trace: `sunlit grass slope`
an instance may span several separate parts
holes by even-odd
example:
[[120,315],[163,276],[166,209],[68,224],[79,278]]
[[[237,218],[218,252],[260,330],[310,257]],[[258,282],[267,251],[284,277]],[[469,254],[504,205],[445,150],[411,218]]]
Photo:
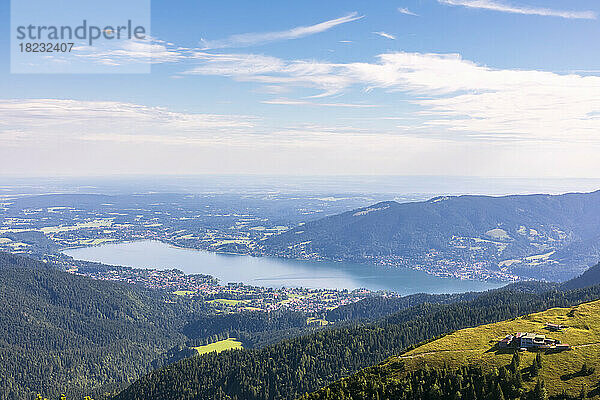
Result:
[[228,339],[209,344],[203,346],[195,347],[199,354],[203,354],[212,352],[216,352],[218,353],[227,350],[239,348],[242,348],[242,343],[234,338],[228,338]]
[[[549,350],[543,353],[543,366],[539,375],[545,382],[549,395],[557,395],[564,391],[573,396],[577,395],[584,384],[591,391],[600,382],[600,367],[586,377],[578,373],[584,364],[590,367],[596,367],[600,361],[600,300],[569,308],[555,308],[542,312],[510,320],[457,331],[434,341],[422,345],[400,356],[391,358],[387,364],[396,366],[390,371],[403,371],[395,373],[402,375],[408,371],[423,368],[457,368],[464,365],[478,365],[487,371],[508,365],[512,358],[512,350],[502,350],[495,346],[498,340],[507,335],[519,332],[530,332],[544,334],[550,338],[559,340],[572,346],[572,350],[559,352]],[[525,372],[532,364],[537,354],[533,351],[521,352],[521,367]],[[565,330],[560,332],[551,332],[544,327],[547,322],[568,326]],[[529,389],[533,387],[537,379],[525,381],[525,387]],[[403,368],[398,369],[398,364],[402,364]]]

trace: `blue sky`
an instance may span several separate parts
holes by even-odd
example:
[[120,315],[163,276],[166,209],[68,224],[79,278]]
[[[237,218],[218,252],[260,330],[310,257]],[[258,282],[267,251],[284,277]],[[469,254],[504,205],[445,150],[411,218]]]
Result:
[[157,173],[222,173],[468,175],[484,176],[597,177],[600,123],[600,53],[598,48],[600,4],[593,1],[476,0],[340,1],[269,2],[227,1],[213,2],[153,0],[152,5],[152,40],[125,47],[117,53],[89,56],[89,62],[117,65],[136,61],[136,49],[150,49],[153,54],[152,74],[10,74],[10,15],[8,2],[1,3],[0,62],[0,170],[7,175]]

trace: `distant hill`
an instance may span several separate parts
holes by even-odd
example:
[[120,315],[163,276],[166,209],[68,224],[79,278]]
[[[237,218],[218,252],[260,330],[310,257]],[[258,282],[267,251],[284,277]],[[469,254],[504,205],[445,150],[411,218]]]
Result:
[[565,282],[560,286],[564,290],[569,290],[587,287],[590,286],[600,284],[600,263],[599,263],[585,271],[582,275]]
[[600,191],[590,193],[576,193],[560,195],[530,195],[497,197],[479,196],[438,197],[428,201],[408,203],[386,202],[309,222],[264,241],[264,253],[295,258],[345,260],[403,266],[425,270],[436,274],[479,279],[491,278],[510,279],[515,277],[563,281],[578,275],[600,259]]
[[[582,388],[586,389],[588,398],[599,398],[600,363],[600,300],[567,308],[555,308],[511,320],[460,330],[433,341],[421,345],[379,365],[365,370],[303,398],[305,400],[320,400],[349,398],[412,399],[432,398],[455,399],[485,398],[494,399],[543,399],[545,394],[556,399],[580,398]],[[497,346],[498,340],[516,332],[538,333],[570,345],[572,350],[559,351],[555,349],[521,352],[516,359],[514,349],[504,349]],[[548,322],[567,326],[562,332],[548,331],[545,327]]]

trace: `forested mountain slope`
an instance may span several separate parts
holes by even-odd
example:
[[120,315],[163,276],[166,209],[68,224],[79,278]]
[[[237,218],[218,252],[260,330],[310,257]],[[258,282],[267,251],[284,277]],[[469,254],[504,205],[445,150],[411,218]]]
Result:
[[551,281],[566,280],[581,273],[600,258],[600,191],[591,193],[577,193],[561,195],[534,195],[498,197],[478,196],[440,197],[423,202],[403,203],[385,202],[310,222],[264,241],[264,248],[266,253],[289,257],[349,260],[406,266],[444,275],[509,278],[514,277],[544,279]]
[[[566,308],[556,308],[514,319],[457,331],[441,338],[424,344],[388,360],[380,365],[365,370],[303,398],[307,400],[348,399],[459,399],[469,400],[482,399],[545,399],[544,395],[557,399],[572,399],[600,397],[600,334],[600,300]],[[518,332],[527,332],[545,335],[546,339],[559,340],[571,348],[563,351],[552,348],[521,352],[517,351],[518,346],[500,347],[497,340]],[[545,325],[549,322],[565,326],[561,331],[548,330]]]
[[[123,387],[146,372],[195,353],[188,348],[232,336],[242,339],[244,347],[256,347],[320,329],[307,325],[307,315],[288,311],[218,314],[211,304],[162,292],[146,290],[135,286],[104,281],[97,281],[57,270],[53,264],[0,252],[0,389],[0,399],[27,399],[38,392],[54,398],[63,393],[73,397],[89,394],[98,399]],[[340,311],[330,321],[347,321],[387,314],[426,301],[450,302],[478,296],[474,293],[463,295],[439,296],[417,295],[399,299],[389,298],[387,303],[374,302]]]
[[428,339],[459,329],[502,320],[553,307],[565,307],[600,298],[600,285],[588,288],[565,292],[553,289],[540,294],[533,291],[505,290],[491,291],[472,300],[449,304],[421,304],[404,310],[373,323],[326,330],[310,335],[287,340],[261,349],[228,351],[218,354],[209,354],[184,360],[153,372],[142,378],[118,395],[114,400],[140,400],[150,398],[172,400],[245,399],[292,399],[317,389],[366,367],[380,362],[393,355],[401,354],[408,347]]
[[560,287],[565,290],[569,290],[574,289],[581,288],[597,284],[600,284],[600,263],[594,266],[593,266],[587,270],[581,275],[563,283]]
[[175,346],[184,343],[185,337],[181,332],[182,326],[195,312],[191,304],[184,302],[174,303],[162,294],[143,290],[131,286],[93,280],[61,272],[46,264],[21,257],[0,253],[0,392],[0,400],[27,399],[39,392],[55,397],[62,393],[76,396],[114,390],[154,367],[160,366],[169,355],[164,353]]

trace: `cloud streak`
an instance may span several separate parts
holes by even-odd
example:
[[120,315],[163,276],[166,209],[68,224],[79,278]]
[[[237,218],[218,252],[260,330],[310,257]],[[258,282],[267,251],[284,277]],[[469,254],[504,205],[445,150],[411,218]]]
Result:
[[372,32],[375,34],[382,37],[393,40],[396,40],[396,38],[395,36],[385,32],[380,31],[378,32]]
[[557,17],[569,19],[588,19],[592,20],[597,18],[596,12],[590,11],[573,11],[559,10],[544,8],[512,5],[495,0],[438,0],[439,3],[454,6],[461,6],[469,8],[490,10],[494,11],[517,14],[528,15],[535,15],[542,16]]
[[323,107],[331,107],[354,108],[376,108],[380,106],[376,105],[368,104],[344,103],[322,103],[306,101],[302,100],[282,99],[275,99],[271,100],[267,100],[261,102],[264,104],[283,105],[293,105],[291,106],[301,105]]
[[72,56],[81,61],[86,61],[102,65],[117,66],[125,65],[135,63],[149,63],[154,64],[175,63],[184,61],[190,57],[194,50],[189,48],[178,47],[165,41],[151,37],[141,40],[134,39],[112,43],[107,46],[97,45],[93,46],[81,45],[74,47]]
[[398,8],[398,12],[400,12],[402,14],[413,16],[419,16],[419,15],[411,11],[407,8]]
[[308,36],[324,32],[340,25],[361,19],[364,16],[360,16],[355,12],[339,18],[326,21],[313,25],[296,27],[288,30],[271,32],[237,34],[221,40],[208,40],[202,39],[201,44],[204,50],[215,49],[248,47],[278,41],[297,39]]

